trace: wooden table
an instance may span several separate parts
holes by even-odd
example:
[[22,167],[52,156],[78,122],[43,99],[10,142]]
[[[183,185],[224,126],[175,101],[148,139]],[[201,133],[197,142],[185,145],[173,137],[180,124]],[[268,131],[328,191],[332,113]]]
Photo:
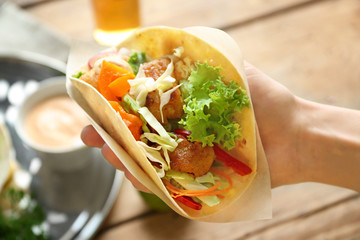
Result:
[[[141,0],[143,26],[164,25],[183,27],[194,25],[204,25],[223,29],[235,39],[243,50],[245,58],[301,97],[320,102],[360,110],[360,2],[356,0],[199,0]],[[158,213],[150,210],[129,182],[125,182],[114,206],[95,239],[99,240],[128,239],[280,239],[360,239],[360,194],[352,191],[325,185],[309,183],[281,187],[273,190],[273,219],[253,222],[220,224],[201,223],[185,219],[171,212],[165,213]],[[25,10],[67,37],[91,41],[93,28],[92,15],[89,0],[56,0],[24,5]]]

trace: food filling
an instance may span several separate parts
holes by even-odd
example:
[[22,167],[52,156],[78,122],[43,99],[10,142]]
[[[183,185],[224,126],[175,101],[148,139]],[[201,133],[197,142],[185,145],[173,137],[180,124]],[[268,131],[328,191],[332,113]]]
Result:
[[233,81],[225,83],[221,74],[222,69],[218,66],[213,67],[206,62],[194,62],[187,57],[180,58],[184,48],[180,47],[174,50],[174,54],[157,59],[152,59],[143,52],[133,51],[125,49],[100,53],[90,59],[85,73],[79,72],[72,76],[87,82],[99,91],[121,117],[163,182],[172,197],[179,203],[195,210],[200,210],[204,204],[211,207],[219,204],[233,186],[230,175],[235,173],[244,176],[252,172],[251,168],[239,160],[231,156],[227,151],[235,147],[236,141],[242,140],[241,127],[233,118],[234,114],[239,113],[244,108],[249,108],[249,99],[245,91]]

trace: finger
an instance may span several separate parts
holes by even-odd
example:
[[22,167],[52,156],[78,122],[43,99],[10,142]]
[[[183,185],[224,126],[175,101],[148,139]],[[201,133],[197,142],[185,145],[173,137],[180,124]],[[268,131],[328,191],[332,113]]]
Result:
[[149,193],[153,193],[152,192],[138,181],[126,168],[125,173],[125,175],[131,182],[135,188],[141,191]]
[[244,61],[244,67],[245,73],[249,81],[249,85],[250,84],[254,81],[258,81],[259,77],[262,73],[260,70],[255,67],[250,63],[246,61]]
[[253,66],[253,65],[246,60],[244,60],[244,63],[243,61],[245,69]]
[[152,192],[140,183],[126,168],[119,159],[113,152],[107,144],[104,144],[103,148],[102,149],[102,153],[106,160],[116,168],[120,170],[125,172],[125,176],[131,181],[134,187],[141,191],[149,193],[153,193]]
[[82,130],[81,134],[81,138],[85,145],[92,147],[96,147],[100,148],[104,145],[104,141],[102,138],[93,127],[94,126],[88,125]]
[[120,171],[125,171],[126,169],[125,167],[120,160],[114,153],[107,144],[104,144],[102,148],[102,153],[104,157],[111,165],[117,169],[122,170]]

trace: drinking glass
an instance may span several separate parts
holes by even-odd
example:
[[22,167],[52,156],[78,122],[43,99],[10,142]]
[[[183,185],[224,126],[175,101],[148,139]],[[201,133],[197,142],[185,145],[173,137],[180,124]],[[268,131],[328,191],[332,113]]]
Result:
[[139,0],[92,0],[92,4],[94,13],[95,23],[94,37],[97,42],[101,44],[114,46],[115,45],[125,38],[134,30],[140,26],[140,21]]

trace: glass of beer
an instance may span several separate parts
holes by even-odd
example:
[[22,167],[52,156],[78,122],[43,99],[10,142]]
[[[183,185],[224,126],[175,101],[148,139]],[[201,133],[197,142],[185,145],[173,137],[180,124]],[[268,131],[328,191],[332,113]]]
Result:
[[131,32],[140,26],[140,21],[139,0],[92,0],[93,7],[95,19],[95,24],[94,37],[97,42],[101,44],[108,45],[115,45],[123,39],[127,37]]

